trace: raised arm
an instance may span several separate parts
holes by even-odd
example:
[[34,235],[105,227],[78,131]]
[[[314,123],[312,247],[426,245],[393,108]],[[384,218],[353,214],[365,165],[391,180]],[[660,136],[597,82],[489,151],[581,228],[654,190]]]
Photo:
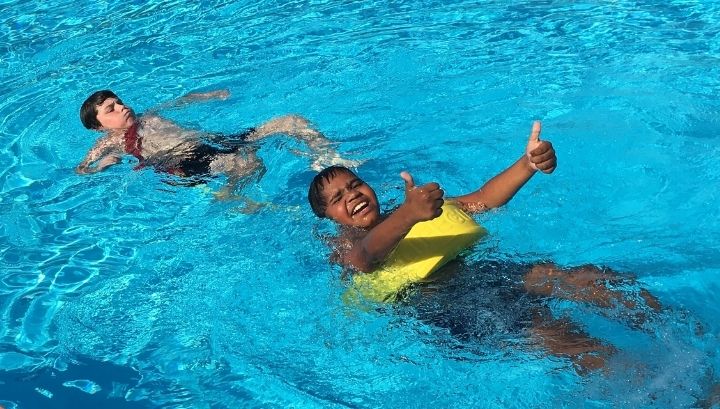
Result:
[[75,170],[77,174],[92,174],[103,170],[110,166],[120,162],[122,153],[113,135],[107,135],[96,142],[95,146],[91,149],[83,160],[77,166]]
[[475,192],[454,198],[468,212],[479,212],[487,209],[499,207],[507,203],[538,170],[548,174],[555,170],[557,163],[555,152],[550,142],[540,140],[541,125],[540,121],[535,121],[526,148],[526,153],[508,168],[491,179]]
[[370,230],[366,235],[355,242],[343,260],[343,264],[351,266],[363,272],[371,272],[384,262],[390,253],[407,234],[416,223],[438,217],[442,213],[443,197],[444,193],[437,183],[430,183],[416,188],[410,173],[404,172],[400,175],[405,181],[405,201],[399,208]]

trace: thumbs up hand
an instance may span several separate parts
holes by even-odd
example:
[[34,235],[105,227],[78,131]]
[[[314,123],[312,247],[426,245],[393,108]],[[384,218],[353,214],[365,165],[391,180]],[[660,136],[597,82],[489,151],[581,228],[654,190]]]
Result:
[[437,183],[429,183],[419,187],[415,186],[412,176],[407,172],[401,172],[400,175],[405,182],[405,201],[402,207],[406,210],[408,215],[416,222],[430,220],[440,216],[442,209],[444,192]]
[[540,140],[541,125],[540,121],[535,121],[533,125],[526,149],[526,155],[529,167],[533,170],[539,170],[544,173],[548,174],[553,172],[557,165],[557,159],[552,144],[548,141]]

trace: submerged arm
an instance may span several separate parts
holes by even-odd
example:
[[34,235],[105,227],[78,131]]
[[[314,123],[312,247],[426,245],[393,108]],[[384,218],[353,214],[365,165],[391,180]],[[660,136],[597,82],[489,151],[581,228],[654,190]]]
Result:
[[77,174],[90,174],[102,171],[108,167],[120,162],[122,153],[118,147],[116,141],[112,135],[107,135],[99,140],[82,161],[77,166],[75,170]]
[[189,93],[177,99],[162,104],[149,110],[148,112],[155,112],[167,109],[183,107],[192,103],[205,101],[215,99],[224,100],[228,98],[230,94],[228,90],[223,89],[208,92],[198,93]]

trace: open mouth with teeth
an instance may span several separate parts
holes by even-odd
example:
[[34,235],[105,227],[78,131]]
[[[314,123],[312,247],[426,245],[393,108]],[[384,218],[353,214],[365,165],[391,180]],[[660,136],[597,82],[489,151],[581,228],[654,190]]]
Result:
[[351,216],[354,217],[368,207],[368,201],[364,201],[359,203],[354,206],[351,212]]

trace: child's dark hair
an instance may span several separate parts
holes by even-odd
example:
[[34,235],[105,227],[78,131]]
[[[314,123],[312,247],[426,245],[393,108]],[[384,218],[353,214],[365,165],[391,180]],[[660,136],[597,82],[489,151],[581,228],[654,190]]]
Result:
[[321,218],[325,218],[326,216],[327,203],[322,194],[326,183],[340,173],[344,173],[356,176],[352,171],[345,167],[339,166],[331,166],[324,169],[314,177],[310,185],[308,196],[309,203],[315,215]]
[[108,98],[118,98],[116,94],[109,90],[101,90],[94,93],[87,98],[82,105],[80,111],[80,118],[83,125],[88,129],[98,129],[102,127],[102,125],[97,119],[97,106],[101,105]]

